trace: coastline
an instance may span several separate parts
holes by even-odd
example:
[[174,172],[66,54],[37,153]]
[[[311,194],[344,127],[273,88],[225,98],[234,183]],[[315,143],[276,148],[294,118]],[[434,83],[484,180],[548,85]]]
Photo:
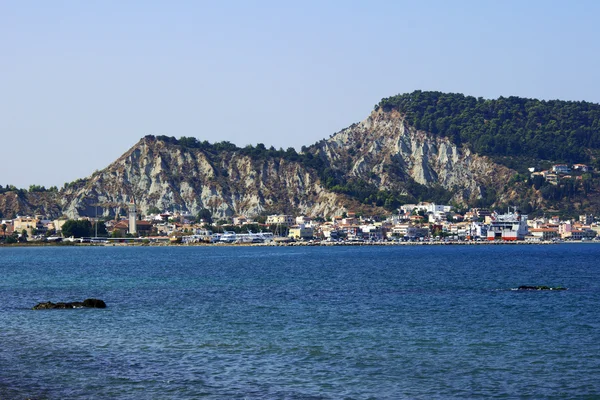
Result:
[[481,246],[526,245],[546,245],[569,244],[600,244],[600,241],[564,241],[562,242],[550,241],[440,241],[386,242],[316,242],[296,241],[298,242],[279,242],[257,243],[165,243],[161,242],[139,243],[53,243],[36,242],[7,244],[0,244],[0,248],[25,247],[135,247],[163,247],[167,246],[172,247],[262,247],[268,246],[279,247],[327,247],[380,246]]

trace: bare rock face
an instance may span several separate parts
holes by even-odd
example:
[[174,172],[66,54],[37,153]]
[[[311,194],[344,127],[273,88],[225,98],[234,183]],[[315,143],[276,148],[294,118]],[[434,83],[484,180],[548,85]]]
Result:
[[170,144],[147,136],[106,169],[96,173],[87,180],[68,189],[63,200],[63,212],[71,218],[86,215],[95,215],[95,204],[101,204],[100,214],[116,214],[133,199],[142,212],[153,206],[163,210],[185,211],[195,214],[204,208],[209,209],[214,217],[224,217],[236,214],[257,215],[266,210],[291,213],[296,212],[308,215],[325,215],[337,212],[342,208],[340,196],[325,189],[321,184],[315,171],[309,171],[299,163],[276,158],[256,159],[235,151],[222,151],[216,154],[199,149]]
[[46,302],[39,303],[32,308],[35,310],[60,309],[90,308],[106,308],[106,303],[102,300],[90,298],[85,300],[82,302],[58,302],[60,303]]
[[469,149],[457,146],[447,138],[435,135],[409,127],[402,114],[396,111],[386,112],[379,110],[373,112],[366,120],[353,125],[316,145],[318,153],[330,160],[331,167],[343,170],[351,177],[355,177],[375,185],[381,189],[402,190],[402,182],[409,178],[425,186],[440,185],[444,188],[455,192],[454,200],[460,203],[482,197],[485,187],[502,187],[516,171],[492,162],[489,158],[473,154]]

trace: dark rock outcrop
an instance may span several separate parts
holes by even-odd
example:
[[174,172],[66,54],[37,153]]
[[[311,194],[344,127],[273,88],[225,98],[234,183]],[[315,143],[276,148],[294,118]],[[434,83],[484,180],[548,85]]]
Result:
[[83,307],[96,308],[106,308],[106,304],[103,300],[90,298],[83,301]]
[[62,309],[87,308],[106,308],[106,303],[102,300],[90,298],[85,300],[82,302],[58,302],[60,303],[46,302],[39,303],[33,307],[34,310],[57,309]]

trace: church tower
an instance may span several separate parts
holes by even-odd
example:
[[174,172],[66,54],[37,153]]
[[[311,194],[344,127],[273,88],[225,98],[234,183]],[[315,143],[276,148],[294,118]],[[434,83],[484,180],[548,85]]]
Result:
[[129,205],[129,233],[133,235],[137,234],[137,221],[136,206],[133,200],[132,200]]

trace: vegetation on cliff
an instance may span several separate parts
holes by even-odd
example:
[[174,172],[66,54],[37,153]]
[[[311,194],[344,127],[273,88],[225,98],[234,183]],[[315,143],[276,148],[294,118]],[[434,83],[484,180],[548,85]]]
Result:
[[11,192],[16,192],[22,194],[27,192],[34,193],[41,193],[50,192],[57,193],[58,189],[55,185],[47,189],[43,186],[37,185],[30,185],[28,190],[24,189],[21,189],[9,184],[4,187],[0,184],[0,194]]
[[[502,162],[498,157],[520,158],[530,160],[550,160],[556,162],[588,162],[600,167],[597,157],[600,153],[600,105],[582,101],[565,101],[555,100],[547,101],[514,97],[503,97],[493,100],[472,97],[461,94],[421,91],[415,91],[383,99],[375,108],[387,111],[396,110],[405,115],[407,123],[418,129],[448,137],[458,144],[465,144],[478,154],[494,157]],[[511,161],[504,159],[504,163],[507,164]]]

